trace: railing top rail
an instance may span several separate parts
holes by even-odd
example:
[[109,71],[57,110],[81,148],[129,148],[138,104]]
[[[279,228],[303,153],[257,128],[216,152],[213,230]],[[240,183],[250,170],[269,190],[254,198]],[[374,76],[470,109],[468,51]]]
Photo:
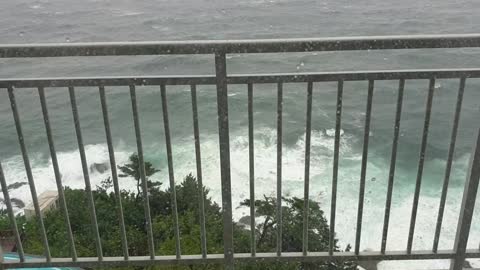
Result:
[[41,57],[93,56],[152,55],[177,54],[211,54],[216,52],[233,53],[266,53],[289,52],[324,51],[364,50],[399,49],[449,48],[480,47],[480,34],[460,34],[458,35],[410,35],[388,36],[371,36],[293,39],[263,39],[241,40],[161,41],[127,42],[66,43],[24,44],[8,44],[0,45],[0,58]]
[[[480,69],[413,69],[409,70],[355,71],[320,72],[298,73],[280,73],[240,74],[234,74],[227,76],[227,84],[234,84],[263,83],[276,83],[281,82],[285,83],[312,82],[323,82],[343,80],[348,81],[381,80],[416,79],[428,79],[432,78],[443,79],[462,78],[460,77],[473,78],[480,78]],[[17,88],[60,87],[76,86],[83,87],[108,86],[149,85],[184,85],[197,84],[201,85],[215,84],[216,80],[214,75],[169,75],[157,76],[127,76],[91,77],[67,77],[45,78],[0,78],[0,88],[6,88],[12,86]]]

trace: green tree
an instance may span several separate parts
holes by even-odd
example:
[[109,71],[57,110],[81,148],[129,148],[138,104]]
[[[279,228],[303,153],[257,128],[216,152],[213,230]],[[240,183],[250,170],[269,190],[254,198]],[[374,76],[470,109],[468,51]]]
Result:
[[[304,200],[296,197],[291,198],[282,198],[282,251],[287,252],[298,252],[302,251],[303,241],[303,230]],[[276,248],[278,219],[276,214],[277,204],[276,198],[264,196],[263,199],[254,202],[257,217],[262,217],[264,221],[256,226],[257,251],[261,252],[275,252]],[[309,200],[309,210],[308,251],[313,252],[328,251],[330,230],[323,211],[317,202]],[[292,264],[285,264],[279,265],[275,264],[261,265],[265,269],[298,269],[299,265],[303,269],[337,269],[352,270],[356,269],[356,264],[352,262],[338,261],[327,264],[304,263]],[[250,206],[251,202],[247,199],[240,204],[246,206]],[[335,239],[334,251],[340,251],[337,244],[338,240]],[[348,244],[345,251],[349,251],[350,247]]]
[[[201,254],[200,229],[200,199],[204,201],[207,247],[208,254],[223,254],[223,219],[221,207],[209,197],[209,188],[199,185],[195,177],[190,173],[175,187],[182,254]],[[144,256],[149,255],[143,203],[138,200],[139,184],[138,157],[134,153],[130,158],[130,163],[120,167],[125,176],[129,175],[137,179],[137,193],[121,190],[120,195],[124,212],[124,217],[128,243],[128,251],[131,256]],[[102,244],[104,256],[123,256],[118,213],[112,210],[117,208],[116,194],[111,191],[112,179],[106,179],[92,192],[96,210],[98,227]],[[162,191],[159,184],[150,183],[149,188],[149,199],[151,211],[154,244],[157,255],[170,255],[175,254],[174,220],[171,208],[172,187]],[[76,190],[66,187],[64,192],[69,212],[69,216],[78,256],[83,257],[96,256],[96,249],[85,190]],[[283,198],[283,232],[282,251],[287,252],[299,252],[302,248],[303,216],[303,199],[294,198]],[[275,252],[276,244],[276,231],[278,223],[276,215],[276,199],[266,196],[254,202],[257,216],[264,219],[256,226],[257,252]],[[62,211],[55,209],[45,215],[45,226],[52,256],[57,257],[71,257]],[[318,202],[310,201],[309,216],[309,251],[327,251],[330,229]],[[237,269],[322,269],[352,270],[356,267],[355,263],[338,261],[329,264],[260,262],[238,264]],[[43,255],[43,246],[39,231],[38,223],[35,218],[27,221],[24,217],[16,217],[23,237],[23,245],[26,253]],[[244,225],[233,222],[235,253],[250,253],[250,232]],[[157,266],[151,268],[158,269],[221,269],[221,265],[189,265],[185,266]],[[0,215],[0,229],[8,229],[10,223],[4,210]],[[146,162],[148,177],[159,171]],[[250,206],[250,200],[245,200],[241,205]],[[335,239],[335,250],[339,250]],[[129,270],[140,268],[124,268]],[[203,197],[199,196],[202,189]]]
[[[118,168],[122,173],[118,175],[121,177],[133,177],[136,181],[137,186],[137,190],[136,197],[140,196],[141,184],[140,165],[139,158],[137,153],[133,153],[129,158],[130,162],[122,166],[118,166]],[[160,171],[154,167],[150,162],[144,161],[145,174],[148,188],[158,187],[162,184],[158,182],[152,182],[147,178]]]

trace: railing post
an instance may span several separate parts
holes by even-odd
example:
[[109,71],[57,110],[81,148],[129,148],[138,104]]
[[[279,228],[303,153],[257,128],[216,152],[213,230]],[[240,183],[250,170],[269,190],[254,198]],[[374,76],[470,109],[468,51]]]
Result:
[[217,90],[218,123],[219,127],[220,164],[221,168],[222,205],[223,215],[223,223],[224,259],[225,269],[234,269],[233,258],[233,234],[232,213],[231,190],[230,163],[229,136],[227,87],[226,66],[226,56],[224,51],[217,51],[215,54],[216,84]]
[[454,251],[456,252],[456,256],[451,265],[450,270],[459,270],[463,268],[470,229],[479,183],[480,173],[480,131],[479,129],[470,161],[467,179],[466,180],[463,196],[459,219],[457,227],[457,231],[454,246]]

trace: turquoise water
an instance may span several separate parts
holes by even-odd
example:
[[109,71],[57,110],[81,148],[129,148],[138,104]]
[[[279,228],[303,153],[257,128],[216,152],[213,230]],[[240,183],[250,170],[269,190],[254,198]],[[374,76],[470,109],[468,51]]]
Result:
[[[81,268],[68,267],[64,267],[60,268],[48,267],[50,268],[17,268],[19,269],[23,269],[32,270],[36,269],[49,270],[80,270]],[[7,261],[15,261],[19,260],[19,257],[17,253],[6,253],[3,255],[4,260]],[[26,255],[25,257],[26,261],[29,261],[31,259],[37,259],[40,257],[36,256],[32,256]],[[14,270],[16,268],[10,268],[10,270]]]
[[[2,43],[144,40],[305,37],[432,33],[474,33],[479,22],[480,3],[476,1],[375,1],[367,3],[363,1],[315,1],[247,0],[228,3],[217,1],[180,2],[156,1],[117,2],[91,1],[86,4],[73,1],[23,1],[0,4],[0,33]],[[336,71],[340,70],[375,70],[382,69],[479,67],[478,49],[457,49],[453,50],[432,50],[343,52],[253,55],[228,55],[228,73]],[[124,57],[0,60],[0,77],[189,74],[213,74],[213,56],[187,56],[143,57]],[[379,251],[391,148],[398,81],[375,82],[363,228],[361,248]],[[459,80],[437,80],[433,102],[432,115],[414,244],[415,249],[431,249],[452,124]],[[406,246],[428,84],[427,79],[406,82],[396,173],[388,249],[403,250]],[[367,86],[367,82],[345,82],[336,231],[341,244],[354,243]],[[328,214],[331,187],[336,88],[334,83],[314,83],[312,127],[311,195]],[[439,249],[448,249],[452,247],[467,165],[480,114],[480,80],[472,79],[467,82],[441,240]],[[285,84],[284,89],[283,196],[303,196],[303,187],[306,84]],[[275,195],[276,167],[276,85],[255,85],[254,103],[256,196]],[[33,88],[16,91],[18,105],[38,191],[56,188],[37,94]],[[66,89],[47,89],[47,99],[64,185],[83,188],[83,178]],[[248,196],[248,148],[246,86],[229,86],[233,202],[235,207]],[[167,89],[176,181],[195,170],[193,134],[189,86],[172,86]],[[221,201],[215,86],[198,86],[198,101],[204,180],[214,200]],[[168,186],[162,113],[159,87],[138,87],[138,99],[146,158],[162,170],[153,178]],[[108,157],[98,92],[92,88],[77,88],[77,98],[88,163],[106,162]],[[110,87],[107,92],[117,163],[122,164],[135,149],[135,143],[128,87]],[[6,91],[0,88],[0,157],[9,183],[26,180]],[[480,212],[477,206],[469,246],[474,249],[480,241]],[[12,197],[30,200],[27,185],[10,193]],[[95,173],[91,175],[94,186],[109,175]],[[134,181],[121,178],[121,188],[133,189]],[[248,214],[248,209],[235,208],[234,214],[236,219]]]

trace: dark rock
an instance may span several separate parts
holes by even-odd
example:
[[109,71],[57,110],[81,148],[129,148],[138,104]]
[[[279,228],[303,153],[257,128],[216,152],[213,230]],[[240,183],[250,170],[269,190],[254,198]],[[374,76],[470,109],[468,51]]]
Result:
[[16,198],[11,198],[11,202],[13,206],[17,206],[16,207],[21,209],[25,207],[25,203],[21,200]]
[[380,261],[360,261],[362,262],[358,262],[358,265],[363,268],[367,270],[376,270],[378,269],[377,266],[379,262]]
[[248,225],[250,225],[250,216],[248,215],[246,216],[242,216],[244,217],[240,218],[238,222],[241,224]]
[[27,182],[16,182],[11,184],[10,183],[7,187],[7,190],[14,190],[20,188],[22,186],[27,184]]
[[96,172],[103,173],[107,171],[110,168],[108,163],[94,163],[90,165],[90,172],[92,173],[96,171]]

